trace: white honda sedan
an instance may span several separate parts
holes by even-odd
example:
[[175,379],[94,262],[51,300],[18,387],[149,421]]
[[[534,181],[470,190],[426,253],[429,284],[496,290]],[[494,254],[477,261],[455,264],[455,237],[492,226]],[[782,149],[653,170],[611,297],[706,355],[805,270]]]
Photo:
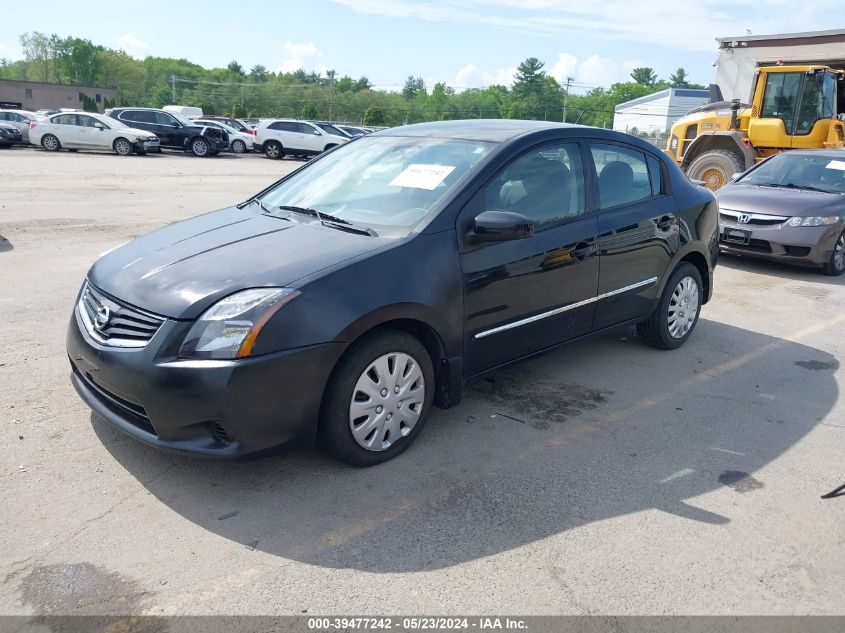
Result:
[[124,156],[134,153],[141,155],[159,148],[159,138],[150,132],[129,127],[121,122],[101,114],[86,112],[65,112],[52,115],[40,120],[30,122],[30,143],[41,146],[48,151],[58,151],[62,149],[76,150],[80,149],[113,151],[119,155]]

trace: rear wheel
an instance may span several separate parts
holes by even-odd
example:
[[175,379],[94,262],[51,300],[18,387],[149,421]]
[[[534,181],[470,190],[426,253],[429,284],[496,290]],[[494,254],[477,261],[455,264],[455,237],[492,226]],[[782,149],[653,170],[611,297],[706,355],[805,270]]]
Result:
[[209,156],[211,152],[211,148],[208,142],[203,138],[196,138],[191,141],[190,149],[191,153],[195,156],[200,157],[204,157]]
[[662,349],[675,349],[685,342],[694,329],[699,317],[703,297],[701,276],[699,270],[691,264],[684,262],[678,266],[670,278],[652,315],[645,321],[637,324],[637,334],[648,345]]
[[127,156],[131,154],[133,150],[132,145],[127,139],[121,137],[115,140],[113,144],[113,148],[116,153],[121,156]]
[[845,273],[845,231],[840,235],[835,244],[830,260],[824,265],[823,270],[824,273],[831,276],[839,276]]
[[246,152],[246,145],[244,141],[238,139],[232,142],[231,147],[232,151],[237,154],[241,154]]
[[687,174],[691,179],[703,181],[708,189],[715,191],[727,184],[734,173],[738,173],[746,170],[738,154],[728,150],[711,150],[701,154],[690,163]]
[[277,141],[266,141],[263,146],[266,157],[272,159],[279,159],[283,158],[284,154],[284,150],[281,144]]
[[336,458],[356,466],[370,466],[392,459],[410,446],[422,429],[432,405],[434,386],[434,375],[432,362],[426,349],[415,337],[398,330],[386,330],[369,335],[354,344],[337,366],[329,382],[321,412],[319,434],[322,445]]
[[61,145],[57,137],[51,134],[47,134],[42,137],[41,144],[43,148],[47,151],[55,152],[61,150]]

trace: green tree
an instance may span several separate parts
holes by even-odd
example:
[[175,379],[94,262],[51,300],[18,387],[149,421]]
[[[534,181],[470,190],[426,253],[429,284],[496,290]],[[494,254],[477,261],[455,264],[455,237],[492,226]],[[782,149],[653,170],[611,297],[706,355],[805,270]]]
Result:
[[654,86],[657,82],[657,77],[652,68],[648,67],[637,67],[639,68],[634,68],[630,75],[633,80],[637,83],[644,86]]
[[100,112],[94,99],[83,93],[82,96],[83,106],[83,110],[87,112]]
[[269,73],[266,67],[260,64],[257,64],[252,67],[250,71],[250,77],[253,81],[261,83],[267,81]]
[[243,67],[235,60],[232,60],[227,66],[227,70],[234,74],[241,75],[245,74]]
[[381,108],[370,106],[364,113],[362,121],[363,125],[372,126],[381,126],[385,125],[385,116],[384,112]]
[[306,102],[302,107],[300,111],[299,118],[304,119],[314,119],[318,117],[318,112],[314,104],[310,102]]
[[246,116],[246,110],[244,106],[239,103],[236,103],[232,106],[231,115],[234,118],[242,118]]
[[413,75],[409,75],[405,82],[402,92],[403,97],[408,101],[412,101],[418,94],[426,92],[425,83],[423,77],[414,77]]
[[670,76],[669,81],[672,87],[683,88],[689,87],[688,75],[683,67],[680,67]]

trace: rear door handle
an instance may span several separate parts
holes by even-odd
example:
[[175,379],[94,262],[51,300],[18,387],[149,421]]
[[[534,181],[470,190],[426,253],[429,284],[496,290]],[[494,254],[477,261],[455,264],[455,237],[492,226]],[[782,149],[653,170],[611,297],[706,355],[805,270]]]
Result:
[[594,252],[596,248],[594,244],[589,244],[585,242],[579,242],[576,247],[572,252],[572,257],[579,261],[583,261],[588,256]]

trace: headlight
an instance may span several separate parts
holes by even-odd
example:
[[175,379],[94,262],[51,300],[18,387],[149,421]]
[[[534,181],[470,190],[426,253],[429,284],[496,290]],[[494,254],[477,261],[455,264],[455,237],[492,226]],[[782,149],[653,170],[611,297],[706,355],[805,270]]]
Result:
[[806,217],[794,216],[788,222],[789,225],[794,227],[803,226],[817,226],[832,225],[838,223],[840,220],[839,216],[810,216]]
[[271,316],[283,306],[301,293],[297,290],[286,288],[256,288],[235,293],[221,300],[205,311],[192,327],[180,349],[178,355],[184,357],[215,359],[230,359],[246,357],[251,355],[258,335]]

